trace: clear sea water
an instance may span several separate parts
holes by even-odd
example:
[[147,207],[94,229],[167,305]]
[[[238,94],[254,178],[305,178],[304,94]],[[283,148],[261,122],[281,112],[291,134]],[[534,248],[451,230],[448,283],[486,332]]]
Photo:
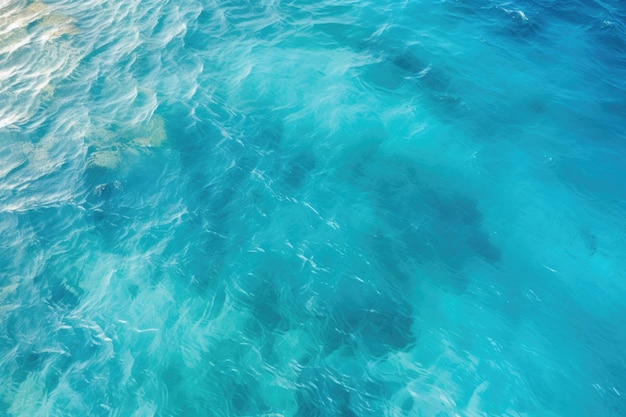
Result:
[[618,0],[180,0],[0,0],[0,416],[285,416],[421,416],[600,417],[626,416],[626,3]]

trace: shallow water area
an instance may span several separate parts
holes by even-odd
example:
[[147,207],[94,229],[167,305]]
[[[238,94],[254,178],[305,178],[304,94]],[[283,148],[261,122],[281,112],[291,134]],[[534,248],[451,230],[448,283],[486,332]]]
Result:
[[620,2],[342,1],[149,1],[0,0],[0,376],[0,414],[10,416],[517,416],[618,416],[626,414],[626,333],[620,319],[626,316],[626,148],[626,10]]

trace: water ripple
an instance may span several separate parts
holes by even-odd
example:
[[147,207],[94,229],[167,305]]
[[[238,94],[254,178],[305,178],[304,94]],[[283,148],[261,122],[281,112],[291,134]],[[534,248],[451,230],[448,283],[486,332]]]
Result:
[[624,312],[624,173],[623,141],[625,16],[618,4],[575,0],[556,2],[387,2],[322,0],[313,2],[243,1],[27,1],[0,1],[0,236],[0,413],[12,416],[59,415],[319,415],[365,416],[446,415],[618,415],[624,411],[624,334],[618,319]]

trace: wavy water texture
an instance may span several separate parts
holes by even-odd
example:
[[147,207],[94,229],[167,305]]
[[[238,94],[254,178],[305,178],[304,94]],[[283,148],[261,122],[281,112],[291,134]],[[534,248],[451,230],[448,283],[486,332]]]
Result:
[[345,1],[146,0],[28,1],[0,0],[0,376],[0,414],[10,416],[251,416],[619,416],[626,413],[626,334],[619,320],[626,315],[626,205],[624,135],[626,105],[626,12],[621,2],[581,0],[532,2]]

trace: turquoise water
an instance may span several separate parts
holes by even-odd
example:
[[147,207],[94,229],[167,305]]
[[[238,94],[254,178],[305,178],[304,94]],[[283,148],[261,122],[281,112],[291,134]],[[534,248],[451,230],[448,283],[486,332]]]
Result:
[[187,0],[0,1],[0,416],[429,416],[594,417],[626,415],[626,31],[626,5],[619,1],[529,1]]

